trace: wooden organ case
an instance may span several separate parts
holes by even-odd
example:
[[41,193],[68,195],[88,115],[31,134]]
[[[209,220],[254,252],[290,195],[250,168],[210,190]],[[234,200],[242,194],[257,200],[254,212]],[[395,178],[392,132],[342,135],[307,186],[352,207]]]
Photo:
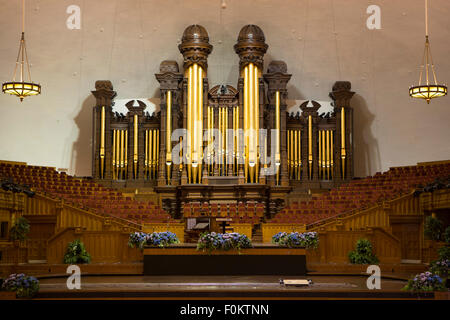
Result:
[[148,115],[144,101],[131,101],[125,105],[129,109],[125,116],[113,112],[115,92],[110,81],[97,81],[93,93],[96,99],[93,115],[93,153],[92,174],[94,179],[103,184],[120,188],[152,187],[160,195],[164,208],[177,218],[181,217],[183,206],[191,202],[199,202],[207,206],[213,203],[245,203],[249,201],[264,204],[265,216],[269,217],[283,207],[288,193],[335,187],[353,178],[353,110],[349,103],[353,94],[350,82],[340,81],[335,83],[330,94],[333,110],[325,116],[319,114],[320,104],[315,101],[306,101],[294,112],[287,111],[288,83],[291,78],[284,61],[272,61],[268,66],[267,72],[263,74],[264,56],[268,48],[263,32],[257,25],[247,25],[241,29],[234,49],[239,58],[239,76],[236,88],[230,85],[217,85],[209,88],[207,59],[213,48],[205,27],[193,24],[184,31],[179,49],[184,59],[182,71],[176,61],[162,61],[159,72],[155,75],[160,84],[160,100],[159,111]]

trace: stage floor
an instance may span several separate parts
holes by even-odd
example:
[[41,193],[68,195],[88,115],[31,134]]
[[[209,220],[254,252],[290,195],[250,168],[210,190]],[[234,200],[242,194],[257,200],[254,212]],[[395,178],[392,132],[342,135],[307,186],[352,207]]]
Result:
[[[287,287],[279,284],[280,276],[139,276],[84,276],[81,280],[81,290],[68,290],[66,285],[67,278],[44,278],[40,280],[40,291],[37,298],[49,299],[66,298],[178,298],[184,299],[197,298],[293,298],[341,298],[346,299],[350,298],[381,299],[408,299],[417,297],[401,290],[407,282],[402,280],[386,279],[381,279],[381,290],[369,290],[366,285],[367,276],[317,276],[295,277],[297,279],[310,279],[313,283],[306,287]],[[433,294],[422,296],[422,298],[433,298]]]

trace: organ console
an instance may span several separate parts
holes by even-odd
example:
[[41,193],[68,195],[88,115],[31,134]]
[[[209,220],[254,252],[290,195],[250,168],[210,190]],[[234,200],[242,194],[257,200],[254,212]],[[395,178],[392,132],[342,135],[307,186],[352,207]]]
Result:
[[[192,192],[182,190],[196,190],[197,198],[208,199],[254,199],[258,201],[267,198],[269,202],[286,196],[292,189],[305,190],[335,187],[353,177],[353,109],[348,105],[353,94],[350,82],[340,81],[335,83],[330,94],[333,110],[319,110],[323,107],[317,101],[307,101],[288,110],[287,106],[288,92],[287,85],[291,78],[285,62],[276,60],[269,63],[267,70],[264,74],[264,56],[268,48],[263,31],[257,25],[246,25],[241,30],[234,48],[239,60],[239,75],[236,88],[230,85],[217,85],[209,88],[207,60],[213,49],[206,28],[193,24],[185,30],[178,48],[183,57],[183,70],[173,61],[163,61],[160,66],[160,72],[155,75],[160,85],[160,109],[151,115],[145,114],[146,104],[141,101],[127,103],[128,113],[123,117],[113,111],[113,100],[116,94],[110,81],[97,81],[93,93],[95,97],[93,139],[93,177],[98,181],[108,185],[120,187],[153,187],[165,197],[185,201]],[[171,136],[177,128],[183,130],[180,137]]]

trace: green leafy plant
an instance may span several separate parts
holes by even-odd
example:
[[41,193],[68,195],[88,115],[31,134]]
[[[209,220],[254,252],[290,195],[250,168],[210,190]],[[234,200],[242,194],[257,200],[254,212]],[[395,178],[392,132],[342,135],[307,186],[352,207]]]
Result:
[[356,244],[356,250],[354,251],[349,252],[348,256],[351,264],[376,264],[380,261],[378,259],[372,251],[373,250],[372,245],[370,241],[366,239],[359,239]]
[[450,226],[449,226],[445,229],[444,233],[443,238],[446,243],[450,243]]
[[441,240],[443,227],[442,221],[432,216],[429,216],[425,219],[424,234],[428,239],[437,241]]
[[440,248],[439,247],[438,252],[439,260],[450,260],[450,247],[446,246],[444,246]]
[[88,263],[90,263],[91,259],[91,255],[87,252],[85,247],[83,243],[78,239],[77,239],[68,244],[64,258],[64,263],[67,264]]
[[17,240],[21,241],[26,239],[28,234],[30,230],[30,226],[29,222],[26,218],[22,217],[19,217],[16,221],[15,223],[10,230],[10,237],[13,241]]

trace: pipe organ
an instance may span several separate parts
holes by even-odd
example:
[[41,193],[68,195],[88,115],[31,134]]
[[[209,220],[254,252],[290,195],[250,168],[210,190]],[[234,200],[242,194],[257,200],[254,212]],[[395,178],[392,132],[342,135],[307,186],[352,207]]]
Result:
[[353,95],[350,83],[345,81],[336,82],[330,94],[332,101],[332,110],[314,101],[307,101],[298,106],[288,106],[288,83],[291,78],[285,62],[276,60],[270,62],[264,73],[264,56],[268,48],[264,34],[258,26],[248,25],[241,29],[234,49],[239,59],[239,73],[236,86],[221,84],[209,88],[207,59],[213,48],[209,41],[209,35],[203,26],[193,25],[185,29],[178,48],[183,57],[182,71],[177,62],[166,60],[161,63],[159,72],[155,75],[160,85],[160,103],[154,113],[149,114],[145,102],[133,100],[126,104],[128,111],[124,116],[113,111],[113,100],[116,94],[110,81],[96,81],[96,90],[92,92],[95,97],[93,139],[93,178],[114,186],[151,186],[175,196],[177,189],[186,186],[250,186],[261,188],[261,196],[265,197],[268,190],[286,194],[293,188],[306,190],[334,187],[353,177],[353,153],[352,138],[353,110],[348,103]]

